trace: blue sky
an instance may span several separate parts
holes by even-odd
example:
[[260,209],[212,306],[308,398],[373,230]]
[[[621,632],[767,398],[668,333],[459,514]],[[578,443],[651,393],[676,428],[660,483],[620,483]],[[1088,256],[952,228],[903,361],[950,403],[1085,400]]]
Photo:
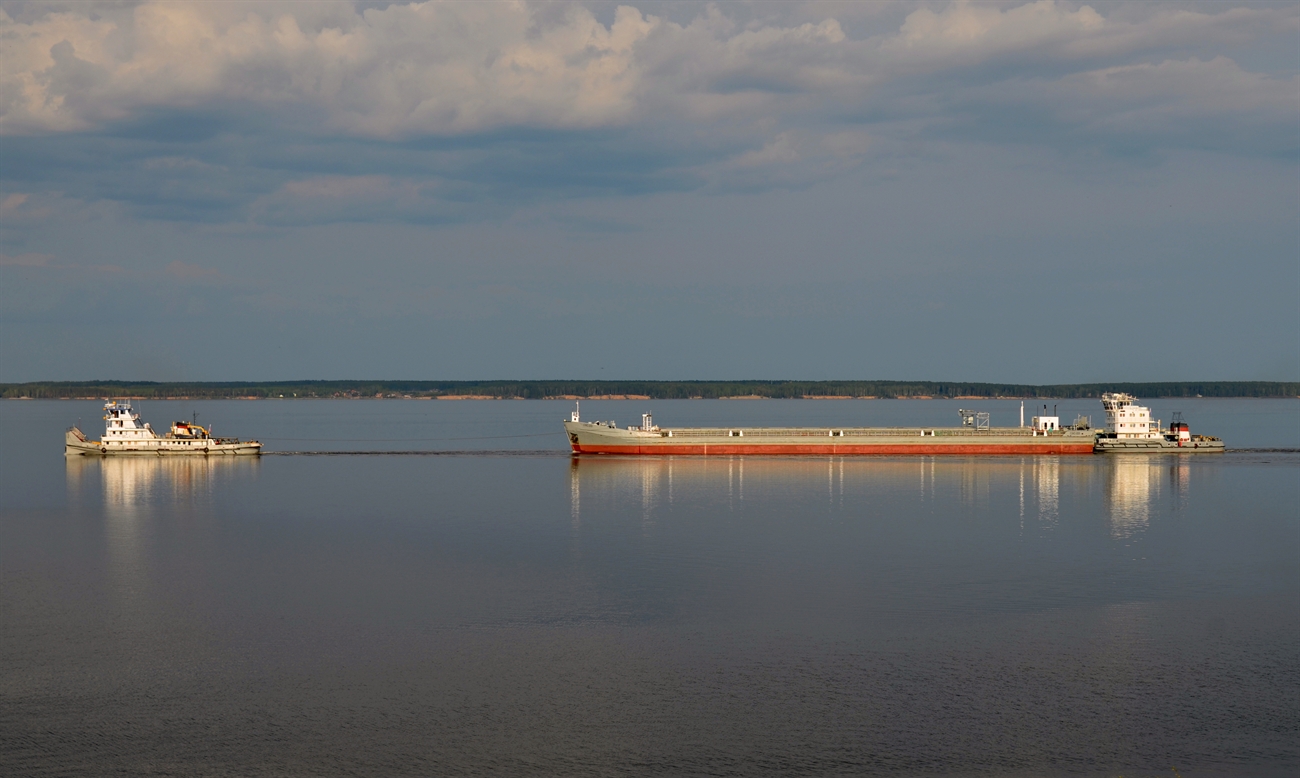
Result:
[[1300,7],[1293,3],[1040,2],[574,3],[0,3],[0,380],[80,379],[245,380],[316,378],[865,378],[1048,382],[1300,378]]

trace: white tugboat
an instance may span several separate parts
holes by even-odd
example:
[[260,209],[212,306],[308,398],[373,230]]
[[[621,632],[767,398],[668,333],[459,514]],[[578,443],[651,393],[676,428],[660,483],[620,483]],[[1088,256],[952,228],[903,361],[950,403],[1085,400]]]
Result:
[[103,438],[98,441],[91,440],[76,426],[68,428],[65,437],[65,455],[99,456],[104,455],[259,455],[262,444],[256,441],[241,441],[236,438],[219,438],[211,436],[211,430],[192,422],[174,421],[168,434],[160,435],[147,423],[141,423],[139,415],[133,411],[129,402],[110,400],[104,405],[106,428]]
[[1136,405],[1137,398],[1123,393],[1106,393],[1101,396],[1107,419],[1107,428],[1096,437],[1095,452],[1102,453],[1135,452],[1219,453],[1226,449],[1221,438],[1199,435],[1192,435],[1188,426],[1177,412],[1168,430],[1162,429],[1160,420],[1152,421],[1149,407]]

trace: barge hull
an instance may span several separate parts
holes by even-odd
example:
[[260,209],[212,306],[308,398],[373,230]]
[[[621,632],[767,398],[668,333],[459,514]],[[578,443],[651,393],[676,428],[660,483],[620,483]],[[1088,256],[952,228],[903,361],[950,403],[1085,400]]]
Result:
[[931,444],[803,445],[740,445],[736,444],[696,445],[626,445],[572,444],[573,453],[580,454],[657,455],[918,455],[926,456],[947,455],[1090,455],[1094,453],[1092,443],[1059,443],[1046,442],[1037,444],[965,444],[943,445]]
[[571,422],[564,424],[574,454],[649,455],[810,455],[945,456],[988,455],[1091,455],[1094,449],[1095,434],[1089,431],[1066,431],[1038,432],[1028,429],[981,431],[964,428],[887,429],[883,428],[774,428],[692,429],[618,429],[606,423]]

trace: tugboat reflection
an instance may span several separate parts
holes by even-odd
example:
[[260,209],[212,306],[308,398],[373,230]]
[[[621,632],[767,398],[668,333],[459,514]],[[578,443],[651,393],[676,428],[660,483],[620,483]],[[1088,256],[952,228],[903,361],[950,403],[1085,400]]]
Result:
[[75,502],[85,502],[97,476],[102,490],[102,506],[109,517],[136,516],[152,506],[162,507],[183,503],[204,502],[211,499],[214,487],[220,481],[235,477],[254,476],[260,467],[257,459],[210,457],[134,457],[83,458],[70,457],[65,460],[67,485],[70,498]]
[[150,536],[160,526],[187,522],[211,512],[214,491],[222,481],[254,477],[260,465],[256,457],[65,457],[66,483],[70,504],[78,508],[102,512],[110,572],[122,624],[151,629],[143,604],[151,590],[148,552]]
[[1126,538],[1149,527],[1153,505],[1161,498],[1164,487],[1164,471],[1168,471],[1170,487],[1176,508],[1185,504],[1189,488],[1190,470],[1189,455],[1175,456],[1120,455],[1110,457],[1108,493],[1111,536],[1117,539]]

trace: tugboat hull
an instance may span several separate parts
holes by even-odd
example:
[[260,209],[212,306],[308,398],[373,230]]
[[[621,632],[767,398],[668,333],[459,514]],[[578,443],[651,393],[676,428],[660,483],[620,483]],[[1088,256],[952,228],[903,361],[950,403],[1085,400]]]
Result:
[[67,431],[65,438],[65,456],[255,456],[260,454],[261,443],[254,441],[231,443],[222,443],[214,440],[184,441],[162,439],[125,442],[111,441],[95,441],[87,439],[76,427]]
[[1224,453],[1225,446],[1222,440],[1203,436],[1194,436],[1192,440],[1180,442],[1166,438],[1154,439],[1119,439],[1099,437],[1095,447],[1096,453]]

